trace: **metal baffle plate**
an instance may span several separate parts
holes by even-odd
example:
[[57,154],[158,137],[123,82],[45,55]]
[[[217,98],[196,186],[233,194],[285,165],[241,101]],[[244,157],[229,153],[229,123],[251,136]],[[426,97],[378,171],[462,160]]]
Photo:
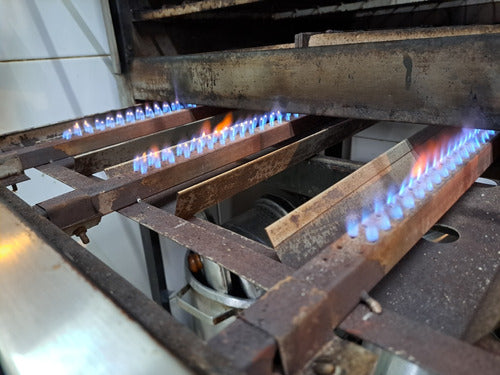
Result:
[[[500,186],[485,187],[476,183],[460,199],[437,223],[456,229],[459,235],[458,241],[436,243],[421,239],[414,247],[372,291],[371,295],[384,306],[408,318],[426,324],[432,328],[454,337],[463,338],[480,306],[484,309],[483,297],[498,273],[500,264],[500,235],[498,231],[500,220]],[[498,308],[499,300],[490,299],[488,308]],[[483,326],[484,330],[491,329]]]

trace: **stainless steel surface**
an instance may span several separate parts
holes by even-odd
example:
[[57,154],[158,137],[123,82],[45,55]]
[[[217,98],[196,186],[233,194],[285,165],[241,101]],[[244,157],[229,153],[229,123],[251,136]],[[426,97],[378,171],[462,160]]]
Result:
[[228,293],[232,285],[230,272],[225,269],[216,263],[211,261],[209,259],[202,257],[203,269],[208,283],[211,287],[217,291],[224,293]]
[[171,298],[172,302],[174,302],[182,309],[194,317],[210,324],[211,325],[215,325],[219,323],[236,314],[236,310],[233,308],[229,309],[222,309],[222,312],[218,312],[208,311],[206,312],[184,300],[182,297],[191,290],[191,286],[189,284],[174,294]]
[[187,276],[189,285],[197,292],[212,300],[216,301],[224,305],[235,308],[241,309],[245,309],[252,305],[255,300],[249,299],[245,299],[236,297],[226,294],[219,292],[204,285],[200,282],[188,271]]
[[8,374],[28,374],[32,373],[69,374],[79,373],[94,374],[143,374],[165,372],[172,374],[191,374],[180,361],[172,356],[135,322],[85,279],[5,205],[0,202],[0,313],[0,344],[2,365]]

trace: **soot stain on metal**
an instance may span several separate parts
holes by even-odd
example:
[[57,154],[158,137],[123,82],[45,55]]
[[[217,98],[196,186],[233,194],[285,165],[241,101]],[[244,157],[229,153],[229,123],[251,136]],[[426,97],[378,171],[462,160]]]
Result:
[[411,86],[412,76],[412,69],[413,65],[411,57],[407,54],[406,53],[403,57],[403,63],[406,69],[405,86],[406,90],[409,90]]

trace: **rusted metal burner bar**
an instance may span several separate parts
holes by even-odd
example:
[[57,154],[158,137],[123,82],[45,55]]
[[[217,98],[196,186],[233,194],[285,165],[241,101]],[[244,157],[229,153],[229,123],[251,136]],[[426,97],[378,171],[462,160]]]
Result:
[[57,180],[75,189],[83,189],[95,183],[102,181],[102,180],[94,176],[89,177],[79,173],[60,164],[54,163],[50,163],[37,167],[36,169]]
[[408,139],[401,142],[337,183],[266,228],[267,233],[271,242],[276,249],[281,260],[287,264],[297,268],[314,255],[327,244],[337,238],[345,232],[344,220],[349,211],[358,205],[367,202],[360,202],[365,196],[374,196],[381,191],[387,191],[389,186],[382,183],[382,177],[388,175],[401,182],[410,169],[415,160],[412,144],[419,145],[435,136],[442,129],[434,128],[427,128]]
[[[362,291],[369,291],[461,196],[493,161],[493,147],[491,143],[485,143],[482,148],[430,195],[389,230],[383,234],[377,242],[371,243],[360,237],[352,238],[346,233],[328,246],[292,275],[275,286],[263,297],[244,312],[243,319],[273,336],[278,343],[282,363],[287,374],[293,374],[300,370],[319,348],[328,340],[331,332],[358,302]],[[279,321],[272,318],[279,316]]]
[[146,10],[138,11],[134,12],[134,22],[153,20],[160,20],[173,17],[196,13],[205,11],[214,10],[254,3],[263,0],[205,0],[203,1],[192,2],[176,6],[164,7],[160,9]]
[[359,305],[341,324],[339,328],[357,337],[375,344],[400,356],[404,357],[430,371],[442,375],[467,375],[475,373],[480,374],[497,374],[500,367],[500,357],[494,355],[469,344],[436,331],[425,325],[415,322],[385,308],[382,314],[373,314],[365,306]]
[[291,274],[291,269],[279,262],[259,253],[239,242],[206,229],[177,217],[163,210],[141,202],[120,210],[121,214],[189,249],[217,263],[253,283],[267,290],[287,275]]
[[374,124],[370,121],[352,120],[345,120],[332,126],[277,150],[243,165],[179,192],[177,198],[176,215],[183,218],[188,218],[200,211],[215,204],[272,176],[301,161],[306,159],[352,135]]
[[60,138],[0,154],[0,178],[19,173],[26,169],[38,166],[47,163],[101,148],[155,132],[171,128],[198,120],[224,111],[218,108],[202,107],[197,107],[187,110],[180,110],[163,116],[104,130],[100,132],[92,134],[87,134],[67,140]]
[[133,139],[125,143],[118,144],[91,152],[75,157],[74,166],[75,170],[86,175],[89,175],[129,160],[135,155],[141,154],[152,147],[162,145],[166,143],[172,144],[173,141],[184,138],[187,139],[198,133],[206,120],[215,124],[222,120],[222,114],[217,114],[217,116],[206,118],[193,122],[183,124],[183,126],[169,127],[164,130]]
[[[0,135],[0,151],[8,151],[22,147],[26,147],[52,140],[55,138],[59,138],[65,130],[72,127],[76,121],[82,123],[85,119],[89,119],[97,117],[104,118],[110,113],[108,112],[103,112],[89,115],[81,118],[61,122],[53,124],[21,131],[14,132]],[[127,108],[135,111],[135,107],[140,107],[140,105],[127,107]]]
[[188,221],[222,237],[224,237],[243,245],[251,249],[255,252],[262,254],[276,261],[279,261],[278,257],[273,249],[260,243],[243,236],[237,233],[215,224],[205,220],[200,219],[196,217],[192,217]]
[[356,31],[344,32],[310,33],[297,34],[295,38],[296,42],[296,47],[315,47],[329,45],[375,42],[383,42],[399,40],[434,38],[450,37],[464,35],[481,35],[493,33],[498,33],[498,27],[494,25],[468,25],[466,26],[438,27],[432,28],[417,28],[389,30]]
[[182,56],[135,59],[132,64],[131,77],[135,98],[160,99],[175,92],[181,93],[182,99],[199,103],[257,110],[278,106],[283,111],[334,116],[457,126],[466,125],[481,128],[499,129],[500,114],[498,62],[500,58],[500,27],[494,26],[498,31],[487,35],[473,35],[341,45],[307,48],[243,52],[227,52]]
[[258,152],[266,148],[290,138],[302,132],[309,131],[313,128],[329,124],[332,120],[328,118],[320,118],[312,116],[306,116],[274,127],[255,135],[239,139],[223,147],[219,145],[215,146],[213,151],[200,155],[195,155],[188,159],[179,158],[175,164],[152,170],[144,175],[132,171],[132,162],[113,169],[116,176],[100,183],[50,199],[37,205],[46,212],[48,218],[61,228],[71,228],[92,218],[104,215],[132,204],[138,200],[146,198],[178,184]]

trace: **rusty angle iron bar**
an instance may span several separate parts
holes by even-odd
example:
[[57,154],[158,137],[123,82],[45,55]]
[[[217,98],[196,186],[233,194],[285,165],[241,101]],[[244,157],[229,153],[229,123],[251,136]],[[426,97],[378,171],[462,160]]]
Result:
[[[326,247],[292,275],[284,279],[270,290],[259,300],[243,313],[242,319],[275,338],[278,344],[281,361],[286,373],[293,374],[300,370],[321,346],[329,340],[332,329],[337,326],[358,302],[362,291],[370,291],[377,283],[460,197],[493,161],[493,146],[489,142],[461,168],[415,209],[397,223],[375,243],[370,243],[359,237],[353,239],[346,233]],[[273,318],[280,316],[279,321]]]
[[463,375],[476,374],[492,375],[497,374],[500,367],[500,357],[462,341],[432,329],[425,325],[406,318],[385,308],[382,314],[373,314],[367,307],[360,305],[340,324],[339,328],[353,335],[382,347],[398,355],[406,358],[426,369],[441,375]]
[[206,11],[222,9],[229,7],[233,7],[237,6],[250,4],[262,1],[263,0],[203,0],[205,1],[190,2],[175,6],[163,7],[160,9],[143,10],[134,12],[134,22],[143,21],[160,20],[173,17],[191,14]]
[[500,58],[500,31],[490,34],[445,37],[279,50],[242,52],[224,52],[182,56],[135,59],[132,64],[131,77],[135,99],[161,99],[177,91],[182,99],[198,103],[256,110],[277,106],[284,111],[332,116],[457,126],[465,125],[480,128],[500,129],[500,78],[498,62]]
[[296,47],[313,47],[333,45],[358,43],[377,42],[385,42],[389,41],[417,39],[450,37],[459,36],[493,34],[498,33],[499,29],[497,25],[469,25],[465,26],[426,27],[403,29],[397,29],[361,31],[314,33],[302,33],[296,35]]
[[177,196],[176,209],[176,215],[183,218],[188,218],[205,209],[278,173],[293,165],[312,156],[373,124],[371,121],[345,120],[330,127],[317,132],[305,138],[299,140],[241,166],[202,182],[179,192]]

